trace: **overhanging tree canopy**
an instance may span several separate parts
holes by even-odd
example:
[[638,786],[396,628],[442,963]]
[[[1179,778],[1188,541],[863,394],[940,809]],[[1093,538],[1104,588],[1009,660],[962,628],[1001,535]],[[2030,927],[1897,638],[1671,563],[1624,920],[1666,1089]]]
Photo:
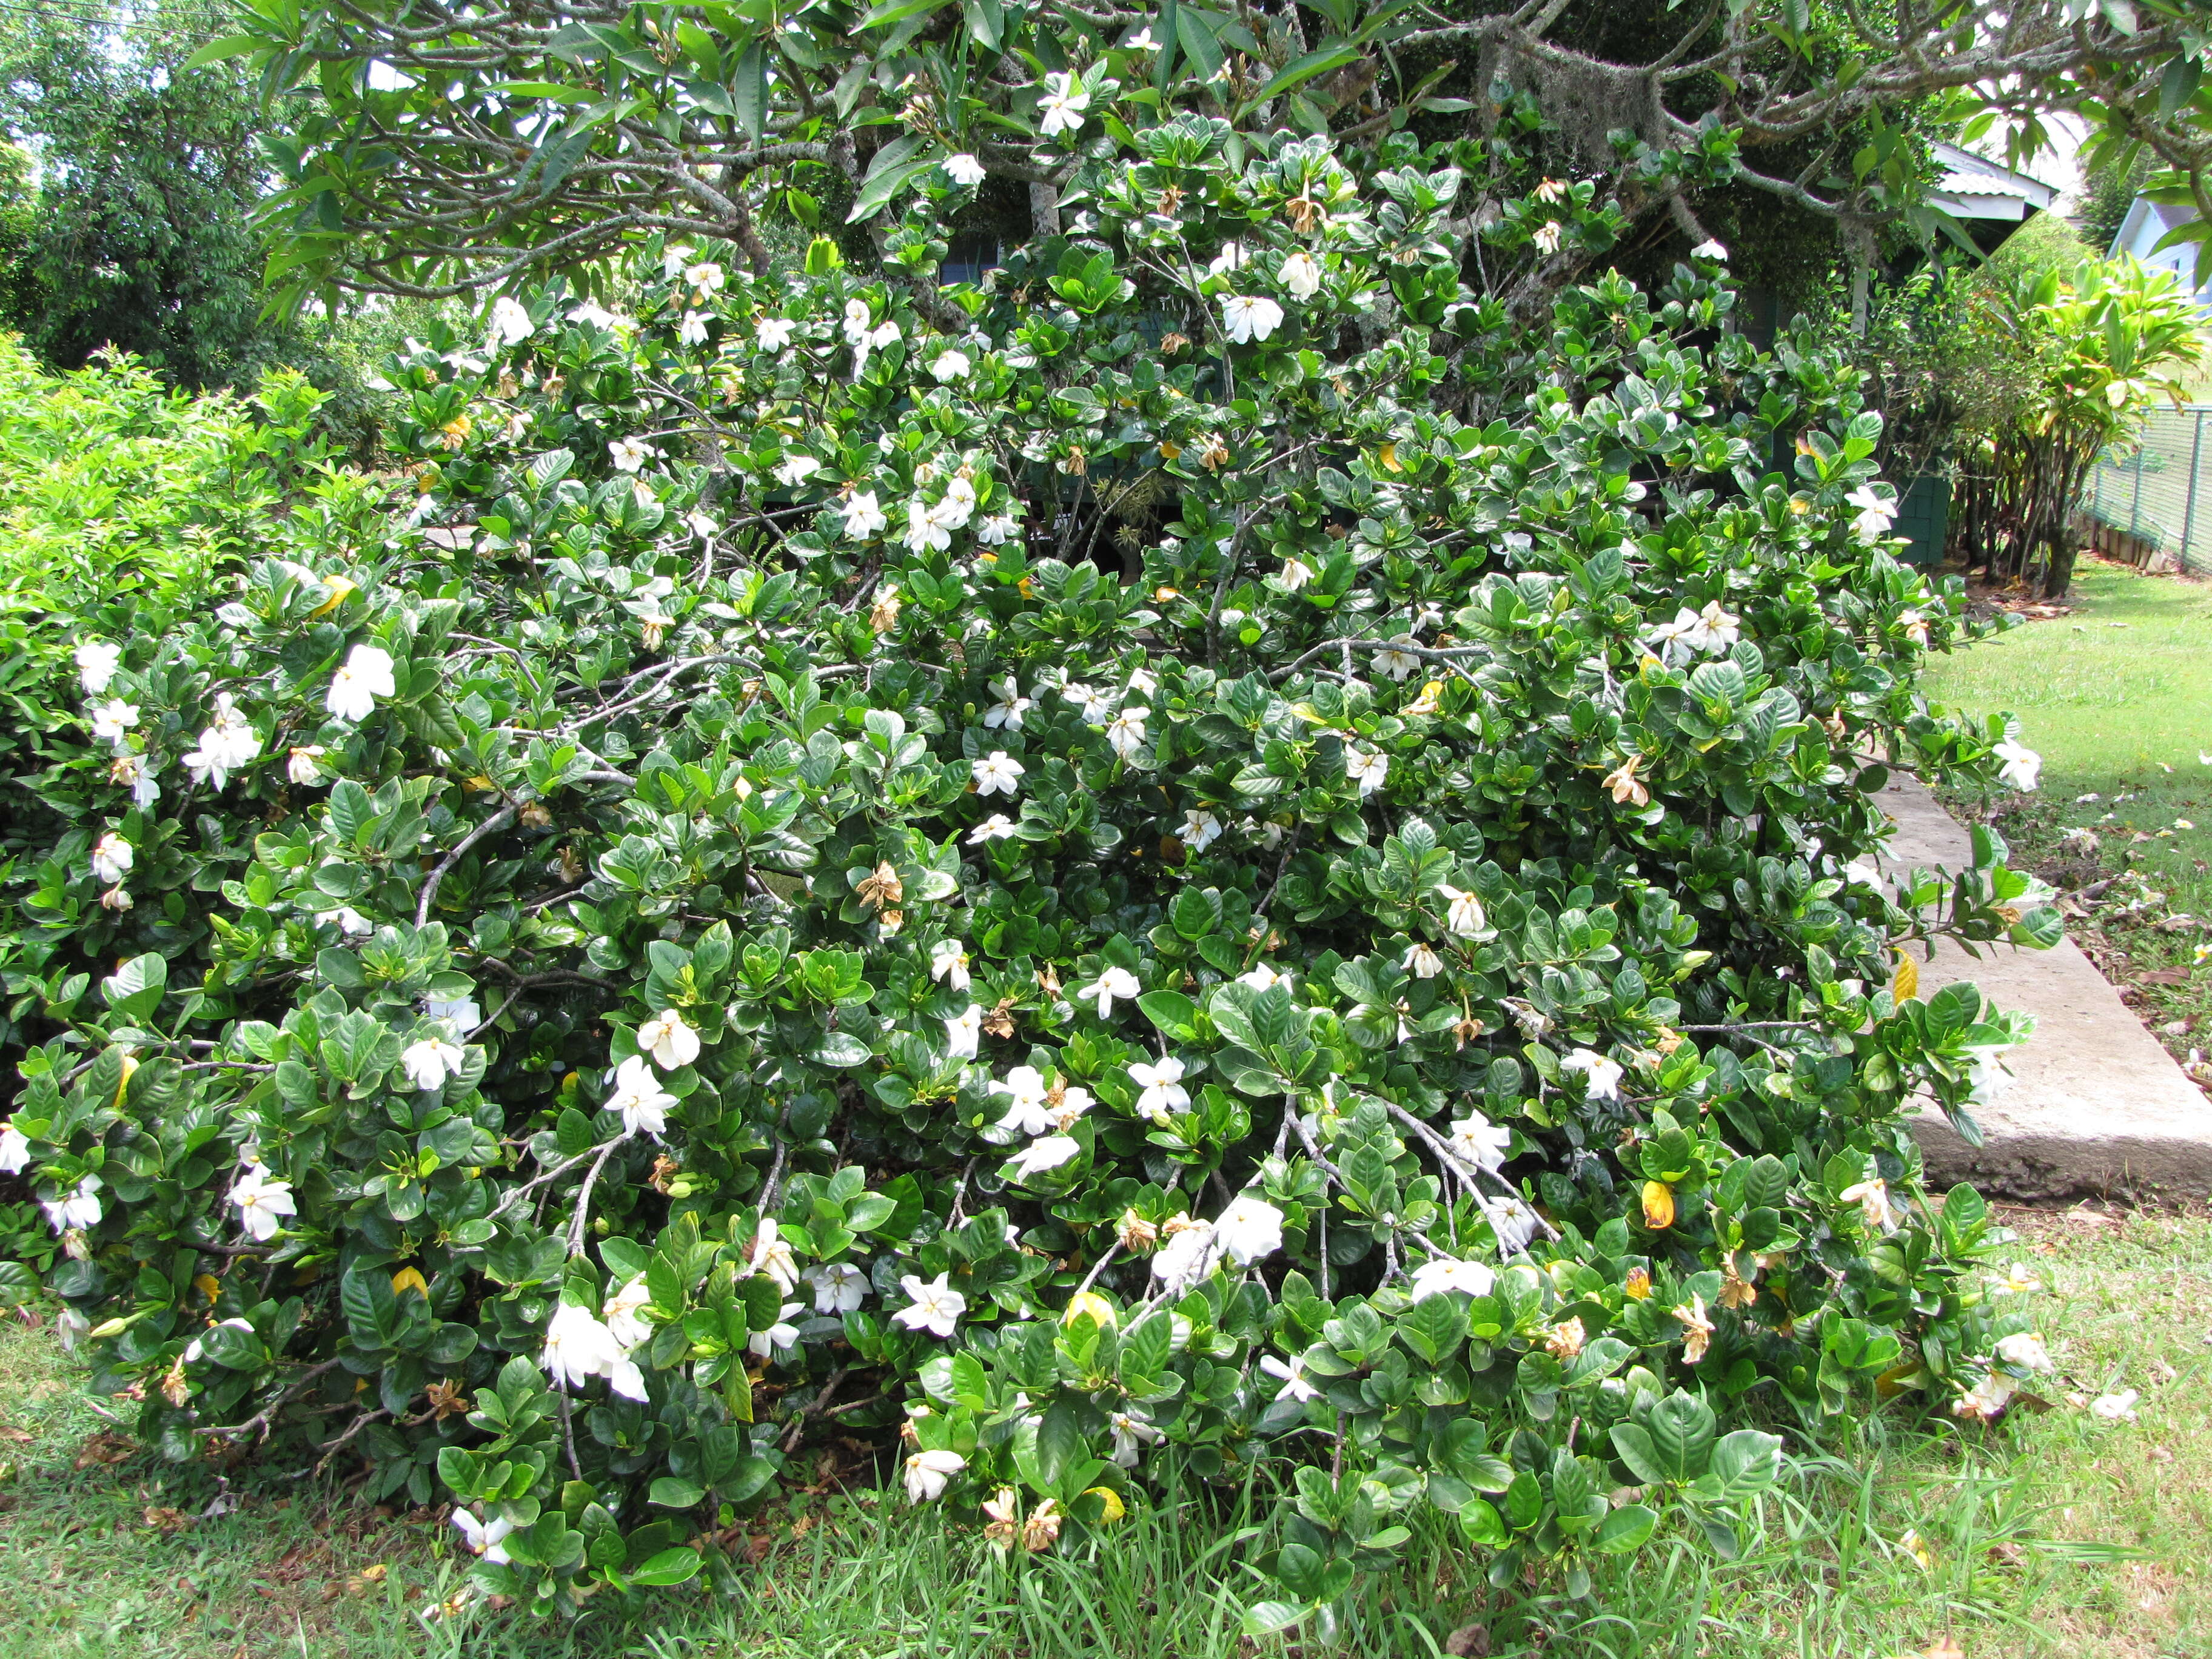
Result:
[[[2021,149],[2039,149],[2054,112],[2081,113],[2112,143],[2146,142],[2193,167],[2202,0],[2038,0],[2038,3],[1811,7],[1803,0],[1720,0],[1692,9],[1594,17],[1561,0],[1474,15],[1465,5],[1336,0],[1232,9],[965,0],[668,4],[448,5],[428,0],[313,5],[254,0],[239,33],[210,45],[201,62],[250,54],[270,93],[313,82],[326,105],[275,146],[286,182],[270,215],[279,237],[271,271],[289,300],[350,288],[436,295],[513,283],[527,270],[573,270],[648,233],[726,237],[763,264],[763,210],[812,220],[830,200],[866,222],[917,172],[956,154],[973,155],[988,176],[1027,187],[1036,228],[1048,231],[1109,135],[1190,110],[1252,131],[1289,126],[1358,144],[1412,125],[1424,138],[1486,135],[1523,103],[1631,219],[1667,212],[1697,240],[1696,193],[1732,178],[1843,221],[1863,245],[1870,226],[1904,216],[1930,234],[1941,216],[1915,199],[1913,148],[1899,138],[1900,111],[1936,98],[1971,126],[2008,121]],[[1553,249],[1526,297],[1549,296],[1606,249]]]

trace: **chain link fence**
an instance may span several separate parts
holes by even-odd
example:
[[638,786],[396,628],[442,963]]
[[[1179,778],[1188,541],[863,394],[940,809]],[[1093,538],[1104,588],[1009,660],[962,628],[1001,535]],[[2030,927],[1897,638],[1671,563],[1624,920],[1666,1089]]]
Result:
[[2212,570],[2212,404],[2191,404],[2179,410],[2164,406],[2150,413],[2137,446],[2108,451],[2093,470],[2081,504],[2089,542],[2101,551],[2142,564],[2175,568],[2195,574]]

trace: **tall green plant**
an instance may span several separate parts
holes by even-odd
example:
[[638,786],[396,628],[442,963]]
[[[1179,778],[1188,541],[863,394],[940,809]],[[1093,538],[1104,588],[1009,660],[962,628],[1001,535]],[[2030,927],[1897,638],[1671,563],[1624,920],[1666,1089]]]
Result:
[[2172,275],[2124,257],[2117,261],[2086,260],[2069,276],[2051,269],[2011,273],[1989,287],[1990,324],[2024,371],[1966,467],[1958,528],[1975,563],[1986,565],[1991,579],[2033,582],[2046,598],[2063,597],[2069,586],[2077,545],[2070,522],[2091,468],[2106,447],[2131,440],[2154,400],[2183,401],[2186,373],[2203,360],[2201,315]]

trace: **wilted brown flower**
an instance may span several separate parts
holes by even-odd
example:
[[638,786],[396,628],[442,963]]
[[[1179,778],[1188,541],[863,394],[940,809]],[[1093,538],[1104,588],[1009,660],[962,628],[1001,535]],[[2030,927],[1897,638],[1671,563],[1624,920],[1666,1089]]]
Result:
[[896,867],[888,861],[880,862],[872,874],[862,878],[857,885],[856,891],[860,902],[869,908],[881,909],[900,903],[903,896],[903,886]]

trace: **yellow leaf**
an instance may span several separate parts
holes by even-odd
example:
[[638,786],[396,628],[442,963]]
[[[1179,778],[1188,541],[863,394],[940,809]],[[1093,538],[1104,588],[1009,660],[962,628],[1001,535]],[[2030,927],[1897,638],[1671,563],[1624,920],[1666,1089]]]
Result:
[[1671,1188],[1663,1182],[1647,1180],[1642,1189],[1642,1204],[1646,1225],[1656,1231],[1672,1227],[1675,1218],[1675,1206]]
[[203,1273],[195,1277],[192,1282],[195,1287],[200,1290],[210,1304],[216,1301],[220,1293],[220,1282],[211,1274]]
[[333,575],[322,579],[331,591],[330,597],[321,605],[310,612],[310,617],[319,617],[336,609],[348,595],[356,591],[356,584],[343,575]]
[[391,1284],[395,1295],[410,1287],[427,1299],[428,1288],[428,1283],[419,1270],[413,1267],[409,1267],[392,1275]]
[[1117,1316],[1115,1309],[1103,1297],[1094,1291],[1081,1291],[1073,1297],[1061,1318],[1062,1326],[1071,1324],[1079,1315],[1088,1314],[1101,1329],[1111,1329],[1116,1325]]
[[1395,472],[1401,472],[1404,469],[1397,459],[1395,441],[1382,445],[1378,453],[1378,461],[1384,469]]
[[1891,988],[1894,1002],[1899,1003],[1917,997],[1918,980],[1917,964],[1903,950],[1897,951],[1897,960]]
[[1117,1493],[1109,1487],[1102,1486],[1086,1489],[1083,1495],[1086,1497],[1096,1497],[1100,1500],[1101,1509],[1100,1520],[1102,1523],[1110,1524],[1121,1521],[1126,1516],[1126,1507]]

